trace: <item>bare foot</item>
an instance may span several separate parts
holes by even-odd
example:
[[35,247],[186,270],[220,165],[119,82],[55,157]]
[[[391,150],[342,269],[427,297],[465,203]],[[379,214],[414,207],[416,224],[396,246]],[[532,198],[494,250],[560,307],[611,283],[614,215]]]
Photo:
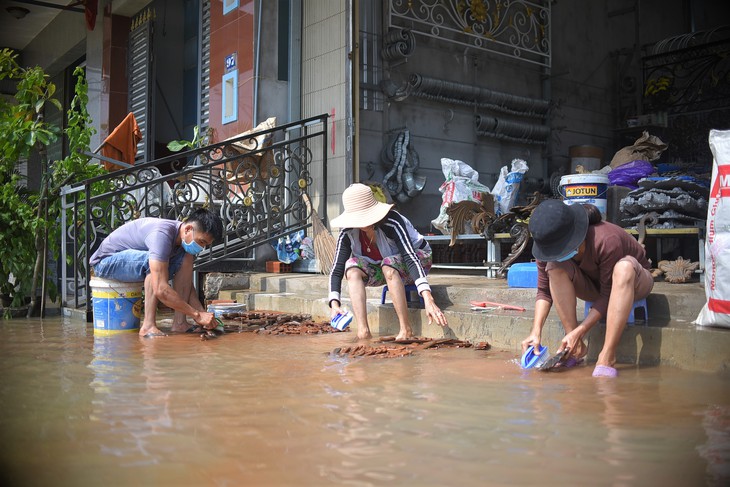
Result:
[[610,357],[603,352],[601,352],[598,357],[597,360],[596,365],[601,365],[610,367],[614,367],[614,366],[616,362],[615,356],[611,357]]
[[576,359],[580,359],[586,356],[588,352],[588,348],[586,344],[585,344],[583,340],[580,340],[575,348],[576,348],[575,352],[571,355]]
[[174,332],[183,332],[187,331],[190,327],[191,325],[187,322],[177,324],[173,323],[171,326],[171,331]]
[[406,330],[408,331],[402,331],[397,335],[396,340],[404,340],[410,338],[414,336],[411,330]]
[[358,329],[358,331],[357,336],[359,340],[363,340],[373,338],[369,329]]
[[142,337],[150,337],[165,336],[167,335],[160,330],[154,325],[140,327],[139,334]]

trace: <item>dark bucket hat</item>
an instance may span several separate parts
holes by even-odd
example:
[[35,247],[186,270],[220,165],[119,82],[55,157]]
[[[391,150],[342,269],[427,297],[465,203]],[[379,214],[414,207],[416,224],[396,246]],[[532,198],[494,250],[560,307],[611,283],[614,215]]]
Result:
[[561,201],[553,199],[542,202],[531,214],[528,227],[533,239],[532,251],[535,258],[542,261],[555,261],[577,249],[585,238],[589,223],[588,214],[582,205],[578,204],[567,205]]

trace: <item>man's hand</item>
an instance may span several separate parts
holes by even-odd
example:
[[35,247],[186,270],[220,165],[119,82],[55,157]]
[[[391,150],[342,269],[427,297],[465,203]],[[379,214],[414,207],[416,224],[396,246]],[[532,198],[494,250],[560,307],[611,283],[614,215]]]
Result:
[[194,320],[203,327],[207,329],[215,329],[218,325],[214,313],[205,312],[200,310],[195,317],[194,315]]

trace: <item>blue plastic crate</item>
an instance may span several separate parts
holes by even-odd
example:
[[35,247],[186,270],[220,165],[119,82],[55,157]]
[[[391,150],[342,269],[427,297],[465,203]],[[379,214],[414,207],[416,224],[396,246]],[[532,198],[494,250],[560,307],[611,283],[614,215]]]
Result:
[[529,263],[518,263],[511,265],[508,270],[507,277],[508,287],[527,288],[537,288],[537,266],[535,262],[531,262]]

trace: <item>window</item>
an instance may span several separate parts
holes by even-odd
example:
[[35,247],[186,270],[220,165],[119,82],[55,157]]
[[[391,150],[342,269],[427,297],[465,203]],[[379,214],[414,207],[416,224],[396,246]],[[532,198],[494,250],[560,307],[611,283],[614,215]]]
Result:
[[238,83],[238,70],[234,70],[222,76],[222,124],[226,124],[237,120],[238,91],[237,87]]
[[225,15],[233,11],[239,7],[239,0],[223,0],[223,15]]

